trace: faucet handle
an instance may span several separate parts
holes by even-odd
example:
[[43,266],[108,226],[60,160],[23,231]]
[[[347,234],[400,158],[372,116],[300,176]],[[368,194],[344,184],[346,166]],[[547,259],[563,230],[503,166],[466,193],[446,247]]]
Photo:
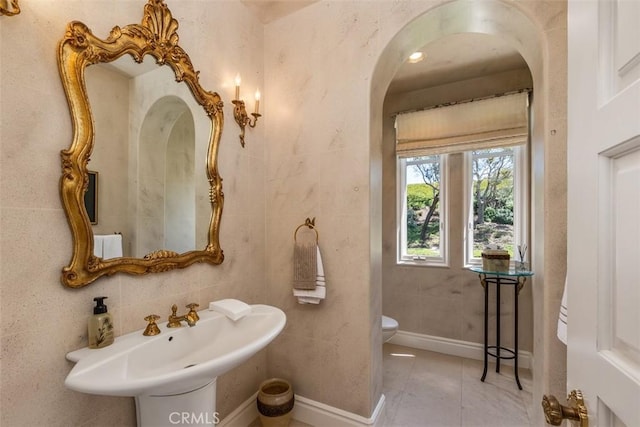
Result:
[[160,316],[153,314],[152,314],[145,317],[144,320],[148,321],[148,324],[143,333],[144,336],[153,336],[161,333],[160,329],[159,328],[156,323],[157,320],[160,319]]
[[186,308],[189,308],[190,312],[195,319],[196,321],[200,319],[195,309],[199,307],[199,304],[195,303],[190,303],[186,305]]

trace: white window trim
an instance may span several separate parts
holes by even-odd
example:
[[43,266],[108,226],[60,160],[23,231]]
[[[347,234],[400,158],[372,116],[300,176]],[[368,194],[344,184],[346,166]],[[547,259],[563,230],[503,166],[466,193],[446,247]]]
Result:
[[[529,211],[530,207],[529,188],[529,178],[528,145],[513,146],[514,154],[514,222],[517,221],[517,227],[514,223],[514,244],[517,245],[525,243],[530,247],[528,236],[529,236]],[[472,167],[472,151],[464,152],[464,169],[465,173],[464,178],[465,185],[463,191],[465,203],[464,208],[468,215],[463,217],[464,237],[464,261],[465,267],[482,265],[482,259],[478,257],[473,257],[473,220],[472,201],[473,199],[472,188],[473,179],[471,171]],[[520,259],[516,259],[511,258],[510,262],[512,266]],[[525,262],[529,262],[530,251],[527,251]]]
[[440,257],[411,257],[403,253],[403,250],[406,246],[406,220],[407,200],[405,192],[406,186],[406,158],[397,157],[396,167],[397,175],[397,186],[396,190],[397,200],[396,204],[397,208],[396,224],[397,226],[397,264],[401,265],[427,267],[449,267],[448,220],[448,178],[449,174],[448,167],[447,155],[440,155],[440,247]]

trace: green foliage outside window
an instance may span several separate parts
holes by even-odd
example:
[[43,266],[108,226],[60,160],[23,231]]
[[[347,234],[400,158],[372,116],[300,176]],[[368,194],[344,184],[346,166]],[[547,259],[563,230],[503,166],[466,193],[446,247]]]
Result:
[[435,196],[437,196],[437,191],[431,186],[424,184],[409,184],[407,187],[407,254],[411,255],[428,256],[440,256],[439,246],[440,242],[439,227],[439,214],[437,209],[426,226],[425,240],[422,239],[423,230],[423,226],[427,212],[432,203]]

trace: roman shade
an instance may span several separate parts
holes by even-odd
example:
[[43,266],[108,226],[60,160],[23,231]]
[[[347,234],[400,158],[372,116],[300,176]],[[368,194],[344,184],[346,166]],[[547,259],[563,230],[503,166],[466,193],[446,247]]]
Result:
[[522,144],[528,142],[528,92],[516,93],[424,110],[397,114],[396,119],[396,152],[399,157],[414,157],[438,154],[443,154]]

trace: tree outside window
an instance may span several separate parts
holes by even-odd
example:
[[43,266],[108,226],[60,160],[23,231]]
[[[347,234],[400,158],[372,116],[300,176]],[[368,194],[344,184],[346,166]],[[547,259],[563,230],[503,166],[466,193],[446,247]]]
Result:
[[426,157],[406,158],[406,254],[410,256],[441,257],[441,225],[440,210],[441,188],[441,171],[440,156],[430,156]]
[[514,239],[514,153],[512,148],[493,148],[491,149],[472,151],[472,191],[473,211],[472,215],[473,229],[473,258],[480,257],[483,249],[489,246],[496,247],[507,250],[513,257]]

